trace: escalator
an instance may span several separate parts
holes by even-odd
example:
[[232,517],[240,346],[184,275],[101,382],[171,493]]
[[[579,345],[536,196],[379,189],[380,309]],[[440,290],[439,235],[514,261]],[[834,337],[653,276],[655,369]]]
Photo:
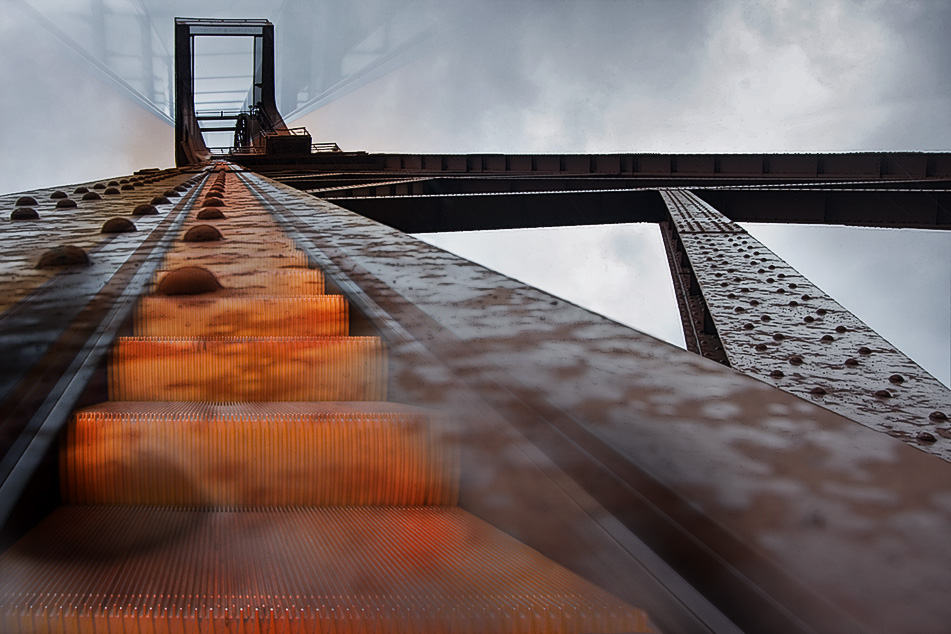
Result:
[[388,348],[296,246],[229,165],[219,164],[202,186],[203,209],[193,209],[146,295],[139,300],[128,336],[117,338],[107,361],[108,400],[76,411],[60,439],[59,468],[61,505],[0,557],[0,629],[5,632],[652,632],[647,615],[458,506],[464,465],[449,412],[388,400]]

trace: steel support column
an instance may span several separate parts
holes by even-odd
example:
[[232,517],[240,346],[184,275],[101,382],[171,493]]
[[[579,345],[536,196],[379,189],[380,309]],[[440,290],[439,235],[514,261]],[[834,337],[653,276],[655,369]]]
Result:
[[[946,415],[951,411],[951,391],[900,351],[732,221],[692,193],[681,190],[661,190],[688,267],[699,284],[699,292],[732,367],[870,427],[900,439],[924,451],[951,461],[951,426]],[[695,310],[683,317],[696,321]]]

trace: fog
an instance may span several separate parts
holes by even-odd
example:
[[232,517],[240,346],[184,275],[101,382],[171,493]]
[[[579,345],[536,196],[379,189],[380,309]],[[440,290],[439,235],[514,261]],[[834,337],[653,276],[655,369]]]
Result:
[[[334,141],[347,150],[418,152],[808,152],[951,149],[951,5],[943,2],[701,2],[490,1],[486,2],[245,0],[234,2],[0,0],[0,75],[8,82],[0,97],[3,114],[0,191],[9,192],[99,178],[172,163],[171,88],[172,21],[175,16],[268,18],[276,24],[279,107],[294,124],[307,126],[316,141]],[[752,232],[947,384],[951,380],[951,238],[938,232],[755,227]],[[459,234],[426,239],[665,339],[678,342],[676,313],[653,226],[520,231],[517,236]]]

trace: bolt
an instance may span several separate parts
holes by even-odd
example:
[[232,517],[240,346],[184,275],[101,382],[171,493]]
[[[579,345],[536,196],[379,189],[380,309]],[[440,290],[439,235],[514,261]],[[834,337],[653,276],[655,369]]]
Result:
[[221,210],[217,208],[204,208],[196,214],[196,218],[201,220],[205,220],[222,219],[226,218],[225,214]]
[[136,206],[132,212],[132,215],[138,216],[147,215],[155,215],[159,213],[156,207],[150,204],[141,204]]
[[37,269],[51,268],[63,266],[80,265],[86,266],[90,263],[87,255],[83,249],[73,246],[59,246],[45,252],[41,257],[36,266]]
[[19,207],[12,212],[10,218],[12,220],[35,220],[40,218],[38,214],[32,207]]
[[122,217],[116,217],[108,220],[104,223],[101,229],[101,233],[107,234],[114,233],[120,233],[136,231],[136,226],[129,219]]

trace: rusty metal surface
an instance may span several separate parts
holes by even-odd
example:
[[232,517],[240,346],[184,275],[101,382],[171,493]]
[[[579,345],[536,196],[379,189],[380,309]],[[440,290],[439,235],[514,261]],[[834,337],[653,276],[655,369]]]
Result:
[[732,367],[738,370],[942,458],[951,461],[951,391],[745,231],[689,191],[666,190],[662,193]]
[[[127,217],[137,204],[145,203],[188,178],[177,172],[158,174],[155,182],[138,184],[115,195],[104,195],[101,200],[80,201],[75,209],[51,209],[48,190],[29,193],[41,203],[41,221],[1,221],[5,242],[1,285],[17,300],[0,315],[0,343],[6,363],[0,369],[0,448],[4,454],[0,462],[0,523],[5,520],[19,496],[93,372],[98,360],[106,352],[122,321],[149,280],[169,240],[165,236],[179,225],[191,198],[169,197],[169,204],[158,205],[159,214],[132,217],[138,229],[133,233],[103,234],[99,231],[106,218]],[[48,247],[66,243],[87,249],[90,265],[38,271],[32,266]],[[1,197],[0,202],[12,206],[21,194]]]
[[[614,515],[751,631],[779,631],[890,631],[944,632],[951,612],[943,590],[951,581],[951,551],[944,542],[951,529],[951,465],[808,401],[637,332],[335,206],[253,175],[247,178],[271,197],[290,223],[423,346],[538,446]],[[428,376],[405,367],[394,382],[451,382],[452,376]]]

